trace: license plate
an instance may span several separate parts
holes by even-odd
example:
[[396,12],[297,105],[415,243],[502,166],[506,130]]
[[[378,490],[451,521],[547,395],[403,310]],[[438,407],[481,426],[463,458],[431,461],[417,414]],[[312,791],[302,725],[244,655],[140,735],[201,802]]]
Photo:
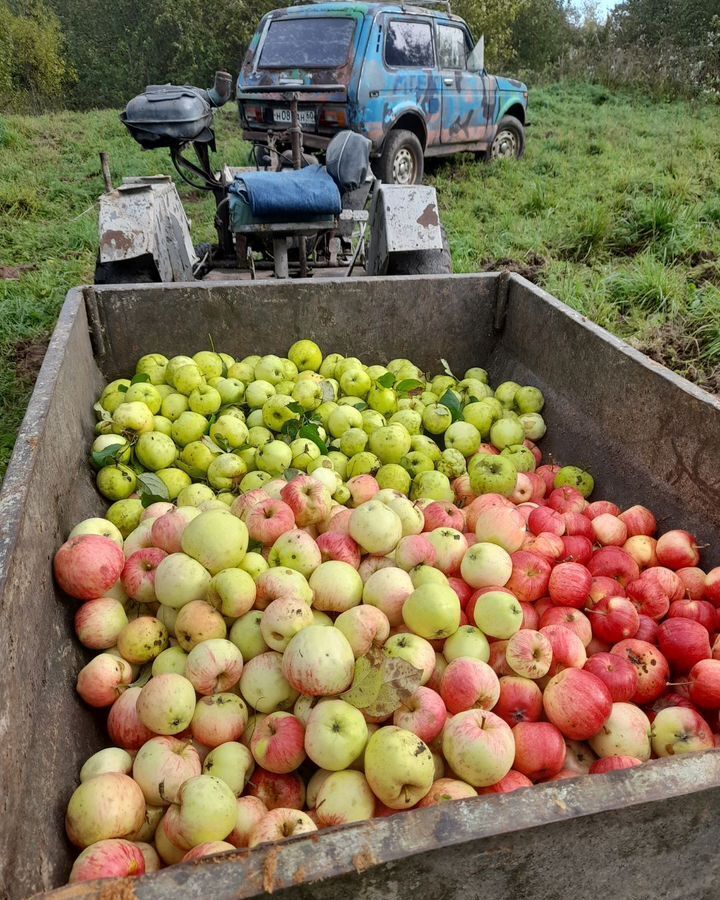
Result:
[[[290,109],[282,108],[275,108],[273,111],[274,122],[281,124],[291,124],[291,113]],[[301,126],[315,126],[315,114],[314,110],[299,110],[298,113],[299,122]]]

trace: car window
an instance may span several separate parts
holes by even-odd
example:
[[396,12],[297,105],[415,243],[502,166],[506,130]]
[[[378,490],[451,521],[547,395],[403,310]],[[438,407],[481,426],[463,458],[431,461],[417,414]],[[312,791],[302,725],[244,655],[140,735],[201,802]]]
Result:
[[272,21],[262,47],[258,68],[331,68],[341,66],[347,62],[350,44],[355,26],[354,18],[345,17],[321,18],[317,17],[305,18],[279,18]]
[[431,24],[414,21],[407,21],[391,20],[388,24],[385,46],[385,61],[388,66],[395,67],[430,67],[434,65],[434,57]]
[[464,30],[454,26],[438,25],[437,43],[438,61],[440,68],[447,69],[466,69],[467,50]]

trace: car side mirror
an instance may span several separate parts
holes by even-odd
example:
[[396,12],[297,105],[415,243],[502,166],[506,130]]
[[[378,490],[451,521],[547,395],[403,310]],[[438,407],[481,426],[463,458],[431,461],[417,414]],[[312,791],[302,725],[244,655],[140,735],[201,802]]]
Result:
[[467,70],[473,72],[481,73],[485,71],[484,56],[484,35],[482,35],[469,55],[467,59]]

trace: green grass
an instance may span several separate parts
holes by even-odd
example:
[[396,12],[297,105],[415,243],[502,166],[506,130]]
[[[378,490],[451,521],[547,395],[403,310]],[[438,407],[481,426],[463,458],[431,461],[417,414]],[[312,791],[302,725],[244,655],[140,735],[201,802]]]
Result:
[[[715,106],[657,103],[588,86],[557,85],[531,92],[531,117],[526,156],[521,164],[484,165],[465,155],[435,166],[427,180],[436,186],[458,273],[507,266],[524,272],[574,308],[712,391],[720,389],[720,116]],[[17,280],[0,280],[0,473],[4,472],[31,388],[41,344],[47,339],[68,287],[91,280],[96,250],[96,200],[102,189],[98,151],[110,152],[112,176],[117,184],[123,176],[172,172],[166,151],[143,152],[129,137],[113,110],[28,117],[0,117],[0,266],[32,266]],[[247,150],[240,140],[234,109],[225,109],[218,118],[220,157],[231,164],[245,162]],[[179,185],[193,223],[195,242],[212,239],[213,200]]]

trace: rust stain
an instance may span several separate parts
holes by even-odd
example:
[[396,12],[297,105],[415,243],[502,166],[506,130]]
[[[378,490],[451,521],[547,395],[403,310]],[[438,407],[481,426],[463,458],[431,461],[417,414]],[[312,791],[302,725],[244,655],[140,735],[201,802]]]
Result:
[[137,896],[133,886],[133,879],[126,878],[115,880],[106,886],[99,886],[97,896],[99,900],[136,900]]
[[278,850],[275,848],[268,850],[263,865],[263,888],[265,892],[269,894],[273,893],[275,885],[275,881],[278,859]]
[[296,870],[293,876],[293,884],[302,884],[306,879],[306,870],[304,866],[299,866]]
[[115,230],[108,230],[103,233],[102,244],[110,249],[125,250],[129,250],[132,246],[132,241],[123,231]]
[[353,866],[356,872],[359,874],[376,865],[377,865],[377,860],[374,854],[368,849],[366,849],[353,856],[352,861]]
[[439,221],[436,209],[433,204],[428,204],[421,216],[417,219],[417,223],[423,227],[435,226],[439,225]]

